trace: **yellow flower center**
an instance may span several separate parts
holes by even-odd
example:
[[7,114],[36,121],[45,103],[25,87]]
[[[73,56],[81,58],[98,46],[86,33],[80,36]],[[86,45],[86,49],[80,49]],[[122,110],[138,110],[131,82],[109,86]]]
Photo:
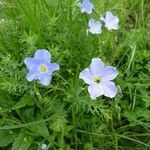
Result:
[[41,73],[45,73],[48,72],[48,67],[46,65],[42,64],[39,66],[39,69]]
[[100,76],[96,76],[95,78],[94,76],[94,82],[99,83],[101,82],[101,77]]

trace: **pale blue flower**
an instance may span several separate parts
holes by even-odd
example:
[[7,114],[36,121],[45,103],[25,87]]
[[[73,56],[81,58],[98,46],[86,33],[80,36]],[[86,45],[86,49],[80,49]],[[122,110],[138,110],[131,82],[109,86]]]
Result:
[[51,63],[51,55],[47,50],[41,49],[42,50],[37,50],[35,53],[35,54],[34,58],[28,58],[30,57],[25,58],[24,62],[26,65],[29,71],[29,72],[26,77],[28,81],[29,81],[38,80],[36,79],[40,80],[41,84],[43,85],[47,85],[51,82],[52,74],[54,71],[59,70],[59,65],[55,63]]
[[105,15],[105,17],[101,17],[100,20],[104,21],[105,25],[105,27],[109,30],[116,30],[120,27],[118,27],[119,19],[118,17],[113,15],[110,11],[107,11]]
[[94,7],[92,3],[88,0],[83,0],[81,4],[80,2],[78,5],[80,9],[81,13],[86,13],[91,14],[93,10]]
[[96,99],[98,97],[103,95],[107,97],[114,98],[117,93],[117,88],[112,80],[118,75],[118,73],[114,67],[110,66],[105,67],[103,62],[98,58],[93,58],[91,64],[89,68],[87,68],[80,73],[79,78],[84,80],[89,86],[88,87],[88,91],[90,95],[91,99]]
[[42,144],[41,146],[41,150],[46,150],[47,149],[47,145],[46,144]]
[[89,27],[87,30],[87,35],[89,31],[90,33],[94,34],[100,34],[102,31],[101,26],[103,25],[99,22],[101,21],[96,21],[92,18],[91,17],[88,23],[88,27]]

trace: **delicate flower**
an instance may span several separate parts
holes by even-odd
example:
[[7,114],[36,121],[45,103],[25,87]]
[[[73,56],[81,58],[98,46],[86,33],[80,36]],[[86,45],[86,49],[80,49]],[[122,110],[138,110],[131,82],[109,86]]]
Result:
[[51,63],[51,57],[50,53],[46,50],[42,49],[43,50],[37,50],[35,53],[35,54],[34,58],[28,58],[30,57],[25,58],[24,62],[26,65],[29,71],[29,72],[26,77],[28,81],[33,81],[34,79],[37,80],[37,79],[40,80],[41,84],[43,85],[47,85],[51,82],[52,74],[54,71],[59,70],[59,65],[55,63]]
[[111,29],[117,30],[118,29],[118,25],[119,21],[118,17],[113,15],[110,11],[107,11],[105,17],[101,17],[100,20],[104,21],[105,25],[105,27],[109,30],[113,30]]
[[91,63],[90,68],[87,68],[80,73],[79,78],[82,79],[89,85],[88,90],[88,91],[90,95],[91,99],[96,99],[98,97],[103,95],[107,97],[114,98],[117,93],[117,88],[113,82],[112,81],[118,74],[118,73],[114,67],[110,66],[105,67],[103,62],[98,58],[94,58]]
[[46,144],[42,144],[41,147],[42,150],[46,150],[47,146]]
[[93,5],[89,0],[83,0],[82,3],[80,1],[79,6],[81,13],[86,13],[91,14],[94,6]]
[[102,26],[100,22],[101,21],[96,21],[92,18],[91,17],[88,24],[89,28],[87,29],[87,33],[90,32],[93,34],[100,34],[102,31],[101,26]]
[[0,23],[4,22],[4,19],[0,19]]

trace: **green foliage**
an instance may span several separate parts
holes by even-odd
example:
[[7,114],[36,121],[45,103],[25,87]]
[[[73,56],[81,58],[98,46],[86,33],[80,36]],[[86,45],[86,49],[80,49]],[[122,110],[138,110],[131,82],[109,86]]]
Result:
[[28,150],[31,145],[33,141],[32,137],[23,132],[21,132],[16,139],[12,146],[12,150]]
[[0,143],[0,147],[4,147],[7,146],[13,142],[16,137],[16,135],[13,131],[9,130],[2,130],[4,131],[0,131],[0,140],[1,138]]
[[[91,16],[97,19],[107,11],[109,10],[119,17],[119,30],[110,32],[104,27],[101,35],[86,35],[87,24],[90,16],[86,14],[81,14],[77,5],[80,0],[4,0],[0,1],[0,149],[13,150],[40,150],[43,143],[47,145],[47,149],[52,150],[60,149],[63,150],[94,150],[148,150],[150,147],[150,109],[150,55],[149,51],[150,45],[150,27],[149,4],[148,0],[91,0],[97,13],[93,13]],[[88,67],[93,57],[99,57],[108,65],[116,66],[119,74],[115,81],[119,90],[118,95],[113,99],[101,97],[94,101],[91,100],[87,91],[87,86],[79,78],[79,72]],[[27,70],[24,64],[25,57],[33,57],[36,50],[41,48],[46,49],[50,51],[52,55],[52,61],[57,62],[60,66],[60,70],[54,74],[50,85],[45,87],[40,85],[38,81],[28,82],[26,79]]]
[[43,123],[34,125],[30,128],[31,133],[32,132],[37,136],[41,136],[46,138],[49,137],[49,132],[44,122]]

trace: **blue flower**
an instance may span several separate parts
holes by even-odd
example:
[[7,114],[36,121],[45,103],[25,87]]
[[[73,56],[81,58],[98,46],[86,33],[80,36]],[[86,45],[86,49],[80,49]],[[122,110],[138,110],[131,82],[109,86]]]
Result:
[[117,93],[117,88],[112,80],[118,75],[118,73],[114,67],[110,66],[105,67],[103,62],[98,58],[94,58],[91,63],[90,68],[87,68],[80,73],[79,78],[84,80],[89,86],[88,87],[88,91],[90,95],[91,99],[96,99],[98,97],[103,95],[107,97],[114,98]]
[[109,30],[114,30],[112,29],[117,30],[118,29],[118,25],[119,21],[118,17],[113,15],[110,11],[107,11],[105,17],[101,17],[100,20],[104,21],[105,25],[105,27]]
[[37,50],[35,53],[35,54],[34,58],[28,58],[30,57],[25,58],[24,62],[26,65],[29,71],[29,72],[26,77],[28,81],[29,81],[38,80],[36,79],[40,80],[41,84],[43,85],[47,85],[51,82],[52,74],[54,71],[59,70],[59,65],[55,63],[51,63],[51,57],[50,53],[46,50],[42,49],[43,50]]
[[94,6],[93,5],[89,0],[83,0],[83,2],[78,4],[80,5],[79,6],[81,13],[86,13],[91,14]]
[[47,149],[47,145],[46,144],[42,144],[41,146],[41,150],[46,150]]
[[100,22],[101,21],[96,21],[92,18],[91,17],[88,24],[89,28],[87,30],[87,34],[89,32],[93,34],[100,34],[102,31],[101,26],[102,26]]

